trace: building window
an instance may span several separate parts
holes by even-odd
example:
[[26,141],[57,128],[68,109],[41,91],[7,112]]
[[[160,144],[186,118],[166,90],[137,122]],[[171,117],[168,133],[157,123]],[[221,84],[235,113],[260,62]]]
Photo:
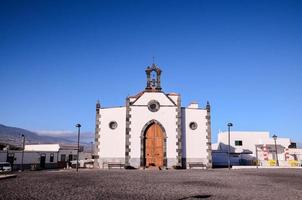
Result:
[[64,162],[66,161],[66,155],[65,154],[61,154],[61,161]]
[[54,154],[52,152],[50,155],[50,162],[54,162]]
[[190,129],[192,130],[196,130],[198,126],[196,122],[191,122],[189,125]]
[[110,129],[114,130],[115,129],[116,129],[118,125],[116,121],[111,121],[109,124]]
[[13,153],[8,153],[7,156],[7,160],[6,161],[12,164],[14,163],[15,160],[16,162],[15,154]]
[[235,140],[235,146],[242,146],[242,140]]
[[148,107],[149,111],[153,112],[157,112],[160,108],[160,106],[159,102],[155,100],[151,100],[148,104]]

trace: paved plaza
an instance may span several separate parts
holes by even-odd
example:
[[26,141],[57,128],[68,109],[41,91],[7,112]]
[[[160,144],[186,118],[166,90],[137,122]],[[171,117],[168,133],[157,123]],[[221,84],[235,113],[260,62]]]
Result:
[[180,199],[249,199],[285,199],[289,200],[293,199],[302,200],[302,169],[253,169],[233,170],[229,171],[225,169],[201,170],[164,170],[160,171],[154,170],[113,170],[80,170],[79,174],[74,171],[43,171],[18,173],[17,178],[0,180],[0,199],[6,200],[15,199],[107,199]]

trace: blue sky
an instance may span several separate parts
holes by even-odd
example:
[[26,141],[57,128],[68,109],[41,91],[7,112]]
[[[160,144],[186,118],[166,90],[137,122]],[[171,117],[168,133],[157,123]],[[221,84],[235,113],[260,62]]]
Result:
[[225,130],[227,122],[233,122],[235,130],[269,131],[281,137],[289,137],[295,141],[302,141],[301,109],[302,95],[302,1],[247,1],[90,1],[2,1],[0,3],[0,123],[32,130],[54,130],[75,131],[74,125],[78,122],[82,124],[82,131],[93,132],[95,124],[95,101],[100,98],[101,105],[106,107],[125,105],[125,96],[135,94],[145,88],[145,68],[152,63],[152,55],[163,71],[162,78],[162,87],[165,92],[176,92],[182,94],[182,103],[185,107],[194,99],[204,106],[208,99],[212,106],[212,135],[215,142],[218,130]]

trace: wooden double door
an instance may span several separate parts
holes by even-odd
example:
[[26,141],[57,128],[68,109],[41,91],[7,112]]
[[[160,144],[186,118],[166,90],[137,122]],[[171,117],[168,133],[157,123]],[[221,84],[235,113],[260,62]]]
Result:
[[158,124],[154,123],[147,130],[145,136],[145,151],[146,167],[153,167],[151,166],[159,167],[163,167],[164,155],[164,136],[163,132],[161,128]]

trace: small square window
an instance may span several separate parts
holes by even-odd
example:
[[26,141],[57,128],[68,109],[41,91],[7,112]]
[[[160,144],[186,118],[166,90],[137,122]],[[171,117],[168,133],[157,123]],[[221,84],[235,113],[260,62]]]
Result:
[[235,146],[242,146],[242,140],[235,140]]

